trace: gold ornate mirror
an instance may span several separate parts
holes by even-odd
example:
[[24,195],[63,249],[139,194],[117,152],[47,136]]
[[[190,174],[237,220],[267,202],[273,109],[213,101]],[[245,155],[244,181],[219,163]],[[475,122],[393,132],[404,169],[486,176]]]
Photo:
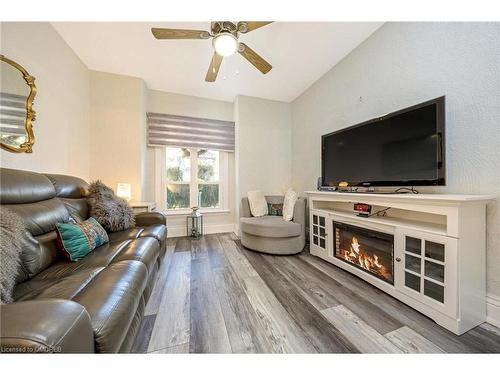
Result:
[[34,136],[32,128],[32,123],[35,119],[35,112],[32,108],[34,98],[36,93],[35,78],[28,73],[22,66],[0,54],[0,144],[2,148],[14,152],[22,152],[31,153],[34,142]]

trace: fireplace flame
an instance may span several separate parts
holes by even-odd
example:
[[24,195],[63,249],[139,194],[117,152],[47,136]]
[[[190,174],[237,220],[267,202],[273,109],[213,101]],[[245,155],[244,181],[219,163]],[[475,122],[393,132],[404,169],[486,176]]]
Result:
[[379,258],[376,254],[370,254],[364,251],[361,247],[359,243],[357,238],[353,235],[351,242],[349,251],[344,251],[344,259],[349,262],[357,264],[362,268],[370,272],[379,274],[388,279],[390,279],[391,275],[384,265],[380,263]]

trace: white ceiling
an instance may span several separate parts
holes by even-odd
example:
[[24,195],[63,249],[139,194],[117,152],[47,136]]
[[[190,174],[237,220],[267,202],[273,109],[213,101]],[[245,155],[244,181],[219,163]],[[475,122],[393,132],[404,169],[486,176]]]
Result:
[[247,44],[270,63],[274,68],[264,76],[239,54],[224,59],[216,83],[208,83],[204,80],[213,52],[211,40],[156,40],[151,33],[151,27],[179,28],[208,30],[211,22],[157,22],[153,23],[133,22],[61,22],[52,24],[62,37],[90,69],[143,78],[149,88],[171,92],[229,101],[239,94],[289,102],[293,100],[383,24],[378,22],[277,22],[240,36],[240,40]]

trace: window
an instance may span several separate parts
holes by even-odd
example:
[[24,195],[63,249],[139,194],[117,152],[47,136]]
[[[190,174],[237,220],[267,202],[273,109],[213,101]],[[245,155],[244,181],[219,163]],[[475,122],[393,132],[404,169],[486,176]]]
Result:
[[162,183],[160,200],[164,203],[162,208],[171,211],[184,211],[196,205],[205,210],[227,210],[227,202],[226,191],[228,160],[227,153],[221,151],[201,149],[173,148],[168,147],[160,151],[164,157],[164,164],[160,159],[161,179]]
[[198,205],[202,208],[220,208],[219,191],[220,179],[219,177],[220,159],[219,151],[209,150],[199,150],[197,154],[198,161],[197,166],[198,174],[197,178],[198,180]]
[[190,208],[190,199],[191,163],[191,155],[190,150],[177,148],[166,148],[166,175],[167,183],[166,187],[167,191],[167,208],[169,209]]

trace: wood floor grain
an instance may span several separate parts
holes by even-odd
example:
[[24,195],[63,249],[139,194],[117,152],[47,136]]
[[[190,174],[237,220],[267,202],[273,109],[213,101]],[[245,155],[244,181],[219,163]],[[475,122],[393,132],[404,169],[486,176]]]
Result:
[[156,315],[146,315],[143,319],[140,326],[139,331],[135,339],[133,346],[131,350],[132,353],[142,353],[147,352],[152,333],[156,319]]
[[182,344],[189,343],[190,321],[190,299],[191,255],[189,251],[176,251],[172,257],[172,262],[164,285],[165,291],[156,318],[148,349],[148,351],[154,351]]
[[177,241],[175,241],[172,239],[167,239],[167,248],[160,269],[158,273],[158,278],[156,282],[150,297],[145,311],[145,315],[157,314],[159,309],[160,305],[165,289],[165,284],[175,249]]
[[401,349],[405,353],[443,353],[444,351],[439,347],[433,343],[410,328],[405,326],[398,329],[392,332],[387,333],[386,336],[390,341]]
[[500,353],[500,329],[487,324],[477,327],[459,337],[441,327],[430,319],[364,281],[343,270],[309,254],[307,249],[297,256],[275,256],[256,253],[244,248],[233,233],[206,235],[198,240],[183,238],[168,239],[166,253],[150,298],[146,306],[146,313],[133,346],[132,352],[147,352],[160,354],[179,353],[361,353]]
[[366,353],[395,353],[402,352],[397,346],[370,326],[370,325],[363,321],[343,305],[340,305],[323,310],[322,313],[329,321],[332,324],[361,352]]
[[193,257],[191,261],[191,281],[190,304],[190,352],[195,353],[231,353],[231,348],[216,288],[206,249],[200,251],[198,246],[202,241],[196,241],[196,246],[192,253]]
[[354,345],[342,335],[342,334],[335,326],[331,325],[328,321],[319,311],[297,292],[297,289],[292,286],[286,277],[281,274],[280,269],[275,268],[271,263],[266,260],[266,256],[255,252],[246,251],[245,254],[248,259],[259,275],[274,293],[277,299],[292,318],[302,330],[304,335],[313,346],[317,352],[328,353],[354,353],[358,351]]

